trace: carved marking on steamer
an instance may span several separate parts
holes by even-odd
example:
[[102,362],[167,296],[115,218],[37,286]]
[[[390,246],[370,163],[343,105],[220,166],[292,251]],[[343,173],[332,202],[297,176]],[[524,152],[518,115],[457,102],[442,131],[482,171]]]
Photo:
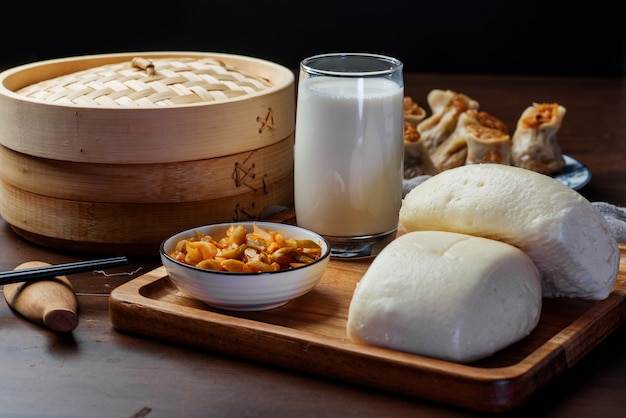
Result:
[[263,177],[263,188],[264,194],[268,194],[269,192],[269,182],[268,177],[269,176],[265,175]]
[[[245,186],[254,191],[259,190],[259,186],[255,186],[253,183],[257,176],[255,172],[256,164],[250,161],[256,151],[252,151],[242,163],[236,161],[232,175],[236,187]],[[264,194],[268,194],[268,179],[266,174],[261,177],[261,184]]]
[[264,130],[268,130],[273,131],[274,129],[274,118],[272,108],[269,108],[266,116],[265,119],[264,119],[259,116],[257,116],[256,121],[261,123],[261,127],[260,125],[258,132],[261,134]]
[[[245,186],[255,192],[259,190],[259,186],[254,186],[251,182],[256,179],[257,176],[255,172],[255,163],[249,162],[256,151],[252,151],[243,162],[236,162],[232,173],[232,177],[235,182],[235,187]],[[255,203],[251,202],[245,207],[238,203],[235,206],[233,220],[238,221],[243,220],[256,219],[255,207]],[[261,178],[261,186],[263,194],[267,195],[269,192],[269,179],[266,173]]]
[[254,171],[255,169],[255,163],[253,162],[248,163],[256,151],[252,151],[246,158],[242,163],[236,162],[232,175],[232,177],[235,182],[235,186],[238,187],[244,185],[250,188],[252,190],[256,192],[257,188],[250,184],[250,181],[255,179],[256,175]]
[[246,167],[243,163],[236,162],[234,170],[233,169],[232,177],[235,182],[235,187],[240,187],[241,185],[245,185],[249,187],[253,190],[256,190],[256,188],[245,182],[250,179],[253,180],[256,176],[254,172],[255,164],[253,163]]
[[254,219],[256,218],[255,211],[255,203],[253,202],[245,207],[238,203],[236,204],[234,214],[233,221],[237,221]]

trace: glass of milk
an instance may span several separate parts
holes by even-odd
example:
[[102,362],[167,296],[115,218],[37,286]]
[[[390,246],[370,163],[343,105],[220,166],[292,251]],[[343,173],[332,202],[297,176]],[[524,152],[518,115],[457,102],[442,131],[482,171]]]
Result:
[[294,195],[297,224],[321,234],[330,242],[332,250],[331,256],[338,258],[362,258],[376,255],[385,245],[395,238],[398,226],[403,174],[403,64],[395,58],[375,54],[353,53],[333,53],[307,57],[300,64],[295,133],[294,164]]

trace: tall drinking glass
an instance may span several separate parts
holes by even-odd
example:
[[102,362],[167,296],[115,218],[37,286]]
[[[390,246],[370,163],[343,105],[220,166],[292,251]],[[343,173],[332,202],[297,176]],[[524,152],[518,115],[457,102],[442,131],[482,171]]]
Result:
[[296,119],[294,158],[294,195],[297,224],[322,234],[330,243],[333,257],[357,258],[375,255],[396,236],[401,200],[403,172],[403,106],[404,88],[401,62],[394,58],[380,55],[355,53],[334,53],[313,56],[303,60],[300,65]]

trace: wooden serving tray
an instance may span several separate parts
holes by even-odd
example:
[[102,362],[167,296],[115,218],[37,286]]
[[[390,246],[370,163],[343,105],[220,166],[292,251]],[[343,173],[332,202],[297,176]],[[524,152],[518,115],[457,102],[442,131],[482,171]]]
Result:
[[348,340],[345,331],[348,308],[355,286],[369,265],[367,261],[331,261],[320,283],[309,293],[277,309],[261,312],[230,312],[210,307],[179,292],[169,279],[164,267],[160,267],[113,290],[110,297],[110,312],[113,325],[121,331],[215,352],[412,397],[421,398],[484,412],[499,412],[514,409],[529,399],[535,392],[566,371],[626,321],[626,246],[619,245],[622,255],[618,279],[609,298],[597,302],[572,299],[545,299],[539,324],[530,335],[517,343],[483,360],[469,364],[461,364],[355,343]]

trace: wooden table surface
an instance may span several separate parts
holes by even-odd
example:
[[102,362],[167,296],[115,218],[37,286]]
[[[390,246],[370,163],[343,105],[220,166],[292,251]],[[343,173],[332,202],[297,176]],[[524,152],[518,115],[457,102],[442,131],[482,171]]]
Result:
[[[127,266],[109,269],[105,273],[85,273],[70,276],[79,300],[80,324],[71,334],[57,334],[17,316],[4,302],[0,302],[0,417],[213,417],[340,416],[379,417],[386,416],[471,417],[479,414],[421,400],[417,400],[269,367],[232,358],[124,334],[113,329],[108,310],[108,296],[112,289],[158,266],[156,254],[154,258],[134,260]],[[592,79],[405,74],[405,93],[426,108],[427,93],[435,88],[456,90],[476,99],[482,109],[502,119],[513,130],[520,113],[533,102],[558,102],[568,109],[558,137],[563,152],[587,165],[592,173],[592,180],[580,192],[591,201],[604,201],[626,207],[626,79]],[[626,411],[626,327],[622,327],[562,376],[537,393],[528,403],[504,416],[567,417],[619,417]],[[15,235],[5,221],[0,219],[0,270],[9,270],[26,261],[35,260],[58,263],[80,260],[80,256],[38,247]]]

